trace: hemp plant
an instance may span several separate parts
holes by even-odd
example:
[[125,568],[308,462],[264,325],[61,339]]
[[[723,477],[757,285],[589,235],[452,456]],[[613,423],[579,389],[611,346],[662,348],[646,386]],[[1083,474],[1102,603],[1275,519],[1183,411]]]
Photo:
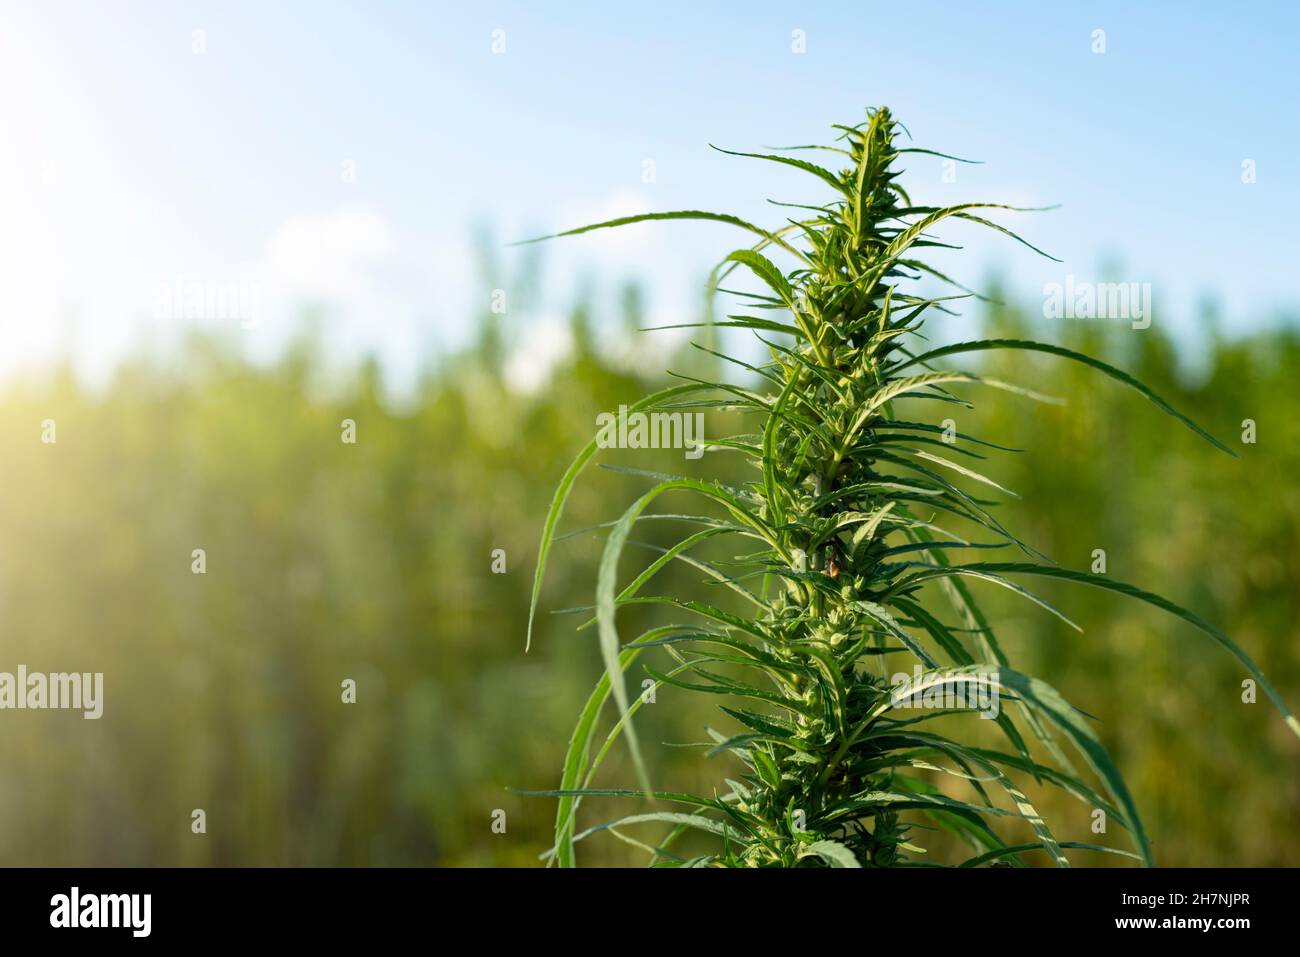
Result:
[[[930,231],[947,219],[995,229],[1040,252],[981,213],[1005,204],[914,205],[898,181],[905,154],[945,155],[899,145],[900,124],[881,106],[829,145],[793,147],[830,154],[839,171],[788,155],[732,154],[777,162],[810,173],[830,196],[823,205],[793,206],[800,217],[770,231],[733,216],[699,211],[644,213],[567,231],[560,237],[650,220],[692,219],[729,223],[758,237],[754,245],[727,254],[711,281],[742,267],[760,282],[762,293],[737,292],[748,308],[716,325],[752,331],[771,357],[761,366],[715,351],[748,374],[741,384],[690,379],[640,399],[630,410],[731,409],[752,417],[754,431],[710,442],[746,458],[753,478],[741,485],[643,472],[652,485],[608,526],[592,617],[606,671],[581,711],[556,790],[529,792],[559,798],[550,863],[572,867],[577,843],[603,830],[644,847],[656,866],[883,866],[921,863],[921,829],[953,831],[972,848],[964,865],[1023,864],[1033,851],[1067,867],[1066,849],[1114,852],[1151,864],[1151,848],[1130,792],[1085,716],[1046,683],[1014,669],[968,586],[976,580],[1001,585],[1059,615],[1020,582],[1029,575],[1090,585],[1152,604],[1198,629],[1236,658],[1265,690],[1298,737],[1300,724],[1249,656],[1218,628],[1166,599],[1109,577],[1060,567],[1014,536],[965,483],[1006,491],[962,461],[1003,447],[925,420],[924,409],[965,401],[952,388],[985,386],[1043,399],[1031,390],[947,366],[953,357],[990,350],[1024,350],[1079,362],[1126,385],[1224,453],[1232,451],[1133,377],[1109,364],[1057,345],[1017,339],[985,339],[924,348],[923,319],[971,293],[916,257],[927,247],[943,247]],[[712,731],[711,756],[730,755],[740,767],[709,796],[656,790],[648,782],[632,718],[646,698],[629,699],[624,673],[651,649],[668,656],[669,668],[644,667],[656,684],[731,700],[720,708],[733,731]],[[1129,832],[1134,851],[1058,839],[1012,776],[1062,788]],[[696,598],[645,594],[657,571],[681,560],[739,596],[748,613],[735,614]],[[636,524],[652,516],[694,527],[620,587],[619,562]],[[976,687],[996,694],[996,730],[1005,745],[992,749],[932,730],[934,717],[972,711]],[[529,643],[546,563],[568,495],[598,446],[594,438],[564,474],[546,518],[532,593]],[[650,798],[660,806],[579,830],[575,821],[584,797]],[[662,605],[688,618],[624,640],[615,623],[619,608],[634,604]],[[619,737],[627,740],[639,787],[597,787],[594,776]],[[698,514],[655,515],[646,509],[668,492],[694,496],[709,506]],[[672,847],[690,829],[712,836],[710,852],[686,859]],[[738,543],[730,561],[705,561],[691,552],[717,538]],[[1033,841],[1008,844],[994,826],[1019,817],[1033,829]],[[960,294],[929,298],[909,292],[925,276],[958,289]],[[1020,550],[1022,561],[958,560],[999,545]],[[635,824],[667,824],[663,839],[646,843],[622,832]],[[618,713],[598,747],[597,719],[611,697]],[[932,783],[930,775],[964,785],[970,799],[958,799]],[[986,540],[972,541],[945,526],[954,524]],[[768,255],[793,262],[785,272]]]

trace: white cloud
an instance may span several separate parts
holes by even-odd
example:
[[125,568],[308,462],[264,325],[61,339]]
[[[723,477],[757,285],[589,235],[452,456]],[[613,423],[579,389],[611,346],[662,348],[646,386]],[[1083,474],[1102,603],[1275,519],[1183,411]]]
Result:
[[571,330],[567,323],[555,317],[549,317],[529,323],[522,335],[522,340],[508,357],[505,368],[506,380],[512,389],[524,393],[535,392],[547,383],[555,366],[569,356],[574,346]]
[[322,214],[295,214],[278,226],[268,241],[263,262],[264,280],[272,292],[293,297],[344,303],[366,298],[375,292],[374,270],[395,252],[397,245],[386,220],[366,208],[349,207]]

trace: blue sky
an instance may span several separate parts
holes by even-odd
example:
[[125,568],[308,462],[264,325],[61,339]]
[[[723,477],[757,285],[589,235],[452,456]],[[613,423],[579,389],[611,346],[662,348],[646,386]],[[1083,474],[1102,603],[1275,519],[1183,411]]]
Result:
[[[975,284],[995,268],[1031,302],[1048,282],[1096,279],[1104,262],[1122,279],[1154,283],[1159,323],[1191,336],[1193,305],[1206,294],[1220,297],[1229,329],[1248,329],[1300,304],[1294,233],[1300,198],[1296,6],[1279,3],[660,3],[634,6],[590,3],[83,2],[0,0],[0,337],[0,376],[69,350],[92,377],[132,348],[165,351],[188,322],[226,326],[253,354],[274,355],[306,302],[324,305],[329,346],[339,360],[374,351],[398,381],[409,378],[423,354],[458,343],[491,292],[476,273],[470,240],[475,224],[488,224],[500,242],[635,211],[701,207],[779,223],[766,198],[819,202],[818,182],[794,171],[714,153],[709,142],[735,149],[824,141],[832,123],[857,121],[865,104],[889,104],[918,144],[983,160],[944,183],[938,159],[913,158],[906,183],[923,203],[983,199],[1062,208],[1002,219],[1066,262],[1055,265],[1005,241],[954,228],[941,235],[968,247],[934,262]],[[527,353],[544,353],[569,297],[584,283],[606,291],[628,277],[644,281],[654,321],[689,321],[707,266],[746,238],[722,225],[669,223],[567,240],[546,248],[545,301],[510,318]],[[157,291],[188,281],[257,288],[257,322],[160,314]],[[1242,162],[1254,160],[1258,182],[1242,184]],[[794,30],[804,31],[806,53],[791,50]],[[1105,53],[1092,52],[1096,29],[1105,30]],[[492,51],[496,31],[504,31],[505,52]]]

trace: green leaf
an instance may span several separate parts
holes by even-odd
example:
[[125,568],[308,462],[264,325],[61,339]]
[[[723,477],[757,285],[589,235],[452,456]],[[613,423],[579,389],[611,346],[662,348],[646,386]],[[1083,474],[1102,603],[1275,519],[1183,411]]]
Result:
[[724,261],[735,261],[745,265],[771,288],[792,311],[796,309],[794,292],[783,274],[770,260],[758,253],[751,250],[736,250],[729,254]]
[[911,576],[909,580],[915,582],[950,574],[958,574],[984,578],[1006,574],[1029,574],[1084,584],[1132,597],[1165,611],[1189,623],[1207,635],[1236,658],[1256,680],[1273,702],[1294,734],[1300,738],[1300,725],[1284,699],[1246,652],[1224,633],[1198,616],[1169,600],[1126,583],[1103,576],[1052,566],[1046,566],[1029,563],[975,563],[947,568]]
[[511,244],[524,245],[567,236],[577,235],[600,229],[617,227],[642,222],[664,220],[702,220],[719,222],[739,227],[762,237],[766,241],[779,247],[805,261],[805,255],[780,237],[735,216],[696,210],[646,213],[617,218]]
[[727,155],[765,160],[791,166],[813,174],[821,179],[837,191],[846,195],[850,195],[844,184],[834,173],[818,165],[792,157],[788,157],[776,155],[731,151],[709,144],[712,148]]
[[1136,806],[1119,772],[1095,734],[1079,712],[1046,683],[1007,668],[1001,668],[998,673],[1001,683],[1037,706],[1039,710],[1062,730],[1105,784],[1112,796],[1123,810],[1137,849],[1145,865],[1152,866],[1151,848]]
[[[530,649],[535,617],[548,557],[555,537],[555,531],[576,480],[598,449],[598,438],[593,437],[567,469],[557,487],[545,520],[531,594],[526,644],[526,651]],[[629,406],[629,412],[640,411],[667,399],[700,391],[704,388],[698,384],[676,385],[640,399]]]
[[[1046,849],[1042,843],[1026,843],[996,849],[969,859],[958,866],[962,868],[973,868],[1009,856],[1015,855],[1032,850],[1041,850]],[[1141,861],[1142,857],[1138,854],[1099,845],[1069,841],[1059,843],[1060,848],[1088,850],[1119,855]]]
[[[561,779],[561,790],[566,792],[560,799],[557,811],[555,830],[556,862],[562,867],[576,867],[573,843],[574,825],[577,802],[572,792],[578,785],[585,771],[596,720],[610,692],[610,674],[602,675],[581,712],[569,743]],[[630,647],[621,652],[619,664],[620,673],[640,654],[641,648]]]
[[915,357],[897,367],[895,372],[914,364],[927,362],[948,355],[985,350],[1008,349],[1035,351],[1067,358],[1098,370],[1110,377],[1134,389],[1167,414],[1175,418],[1215,447],[1235,457],[1239,457],[1232,450],[1189,418],[1178,411],[1157,394],[1131,375],[1102,361],[1064,347],[1027,340],[1005,339],[992,339],[957,343],[935,349]]
[[805,847],[801,856],[816,856],[820,858],[833,868],[861,868],[860,864],[850,849],[841,843],[827,839],[811,843]]

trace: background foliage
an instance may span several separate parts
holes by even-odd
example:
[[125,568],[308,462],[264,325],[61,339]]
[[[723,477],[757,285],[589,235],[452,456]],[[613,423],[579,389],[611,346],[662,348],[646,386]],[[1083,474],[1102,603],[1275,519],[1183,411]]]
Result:
[[[364,361],[340,380],[319,357],[310,333],[274,367],[251,365],[222,337],[199,337],[175,360],[138,359],[93,391],[65,368],[0,390],[0,669],[104,671],[105,715],[98,723],[60,712],[0,712],[0,865],[533,864],[550,842],[555,803],[506,790],[554,787],[574,715],[601,670],[594,632],[573,633],[574,617],[546,617],[530,655],[522,652],[537,535],[556,479],[604,412],[661,384],[662,356],[598,347],[590,310],[580,303],[569,318],[574,350],[539,391],[513,389],[505,362],[510,323],[485,315],[476,347],[432,363],[417,392],[399,404],[385,400],[378,368]],[[982,319],[990,335],[1036,334],[1128,369],[1242,454],[1234,462],[1104,377],[1049,357],[1012,354],[990,358],[984,368],[1070,399],[1063,409],[1004,400],[985,402],[960,428],[1027,451],[984,463],[1023,499],[999,510],[1001,520],[1066,567],[1087,568],[1100,547],[1114,576],[1168,596],[1222,627],[1250,653],[1293,705],[1300,702],[1300,392],[1300,334],[1285,322],[1230,342],[1207,327],[1206,347],[1192,356],[1155,325],[1142,333],[1099,321],[1032,322],[1033,311],[994,306]],[[1123,598],[1041,581],[1038,590],[1086,628],[1083,636],[993,588],[978,592],[1013,659],[1090,713],[1137,800],[1161,865],[1300,865],[1300,754],[1271,706],[1240,703],[1241,669],[1188,627]],[[637,720],[656,783],[705,791],[726,771],[694,749],[658,747],[658,741],[699,742],[714,711],[664,687]],[[601,539],[589,534],[556,545],[543,598],[547,610],[590,604]],[[613,519],[641,485],[628,475],[589,473],[573,494],[566,522],[570,530]],[[1064,840],[1091,840],[1087,807],[1063,795],[1028,792]],[[723,476],[735,464],[720,452],[690,463],[676,453],[634,453],[636,466]],[[579,849],[585,864],[640,861],[633,849],[609,839]],[[614,752],[604,783],[632,785],[631,768]],[[686,348],[665,363],[676,371],[698,369],[705,358]],[[340,703],[340,681],[358,680],[358,704]],[[207,575],[190,573],[191,549],[207,549]],[[1240,445],[1242,419],[1258,422],[1258,444]],[[357,421],[358,444],[339,442],[341,419]],[[623,327],[638,325],[638,296],[628,292]],[[490,574],[492,548],[506,549],[508,573]],[[38,441],[44,418],[57,420],[57,445]],[[190,811],[203,807],[209,833],[191,834]],[[507,811],[507,834],[491,833],[493,809]],[[600,802],[587,802],[583,822],[602,820]],[[1078,864],[1112,865],[1094,854]]]

